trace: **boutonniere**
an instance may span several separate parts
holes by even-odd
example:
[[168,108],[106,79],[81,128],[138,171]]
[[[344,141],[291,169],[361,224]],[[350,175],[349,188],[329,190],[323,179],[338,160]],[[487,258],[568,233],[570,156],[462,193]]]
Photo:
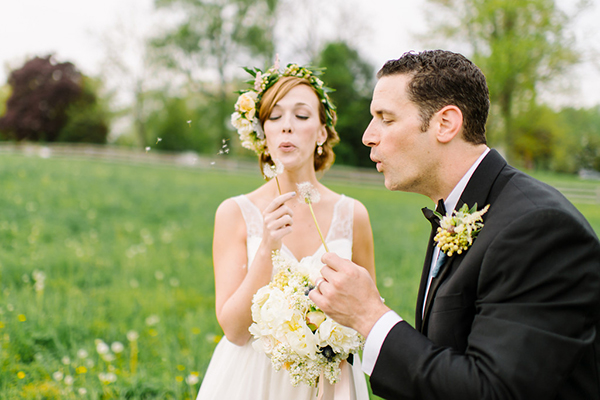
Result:
[[436,212],[436,214],[440,219],[440,226],[434,239],[441,251],[449,257],[455,253],[460,254],[468,249],[473,243],[474,239],[483,227],[482,217],[488,210],[490,206],[489,204],[478,212],[476,202],[470,210],[465,203],[458,211],[454,210],[445,216],[443,216]]

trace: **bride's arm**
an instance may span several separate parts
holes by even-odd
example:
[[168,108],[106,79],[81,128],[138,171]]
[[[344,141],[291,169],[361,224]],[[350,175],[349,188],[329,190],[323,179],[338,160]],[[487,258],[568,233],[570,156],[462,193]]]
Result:
[[272,271],[271,254],[272,250],[280,248],[282,237],[291,232],[291,210],[282,204],[293,196],[286,193],[273,201],[266,209],[264,215],[263,239],[253,261],[252,268],[247,267],[246,227],[241,211],[235,201],[231,199],[224,201],[216,211],[213,245],[213,257],[215,280],[215,302],[217,319],[228,340],[237,345],[244,345],[248,340],[250,336],[248,329],[252,322],[251,311],[251,304],[253,296],[261,287],[269,283]]
[[374,282],[376,282],[373,236],[368,212],[364,205],[355,199],[354,210],[353,241],[353,254],[352,261],[356,264],[365,268],[369,273]]

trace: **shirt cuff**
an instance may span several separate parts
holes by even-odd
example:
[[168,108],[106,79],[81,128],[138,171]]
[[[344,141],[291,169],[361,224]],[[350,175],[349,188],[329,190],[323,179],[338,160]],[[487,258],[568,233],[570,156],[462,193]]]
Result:
[[403,320],[400,316],[393,311],[390,310],[381,317],[375,324],[368,335],[364,346],[362,364],[362,369],[364,373],[370,376],[374,368],[382,346],[388,334],[395,325]]

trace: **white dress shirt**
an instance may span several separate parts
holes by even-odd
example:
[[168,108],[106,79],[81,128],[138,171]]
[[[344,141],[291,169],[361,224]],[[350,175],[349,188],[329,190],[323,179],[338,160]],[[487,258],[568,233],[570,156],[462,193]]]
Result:
[[[403,320],[398,314],[390,310],[377,321],[371,330],[366,340],[363,352],[362,368],[363,372],[370,376],[373,370],[383,343],[391,329],[399,322]],[[454,210],[460,197],[474,172],[490,149],[486,147],[486,149],[465,174],[454,188],[444,203],[446,210]],[[433,253],[430,271],[433,269],[437,262],[439,255],[439,248],[436,246]],[[430,272],[428,279],[426,290],[424,298],[426,301],[432,277]]]

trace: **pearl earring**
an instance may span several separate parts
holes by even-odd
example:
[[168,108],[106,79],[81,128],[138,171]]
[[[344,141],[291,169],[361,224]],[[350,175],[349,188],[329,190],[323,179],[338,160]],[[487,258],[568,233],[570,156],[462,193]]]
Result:
[[317,143],[317,153],[320,157],[323,153],[323,143]]

